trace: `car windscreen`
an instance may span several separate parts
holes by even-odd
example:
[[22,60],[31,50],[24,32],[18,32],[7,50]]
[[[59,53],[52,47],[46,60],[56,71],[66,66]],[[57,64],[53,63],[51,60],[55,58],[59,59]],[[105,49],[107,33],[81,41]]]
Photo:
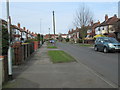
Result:
[[114,43],[118,43],[118,41],[116,39],[112,38],[107,38],[109,39],[104,39],[105,42]]

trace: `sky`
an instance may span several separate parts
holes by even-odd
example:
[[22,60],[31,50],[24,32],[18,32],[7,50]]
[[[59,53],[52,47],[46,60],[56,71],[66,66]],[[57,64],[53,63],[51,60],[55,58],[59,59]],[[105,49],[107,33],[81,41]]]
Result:
[[[12,24],[17,25],[18,21],[21,25],[21,27],[27,27],[25,28],[33,32],[44,34],[48,34],[49,32],[49,27],[50,29],[50,33],[53,33],[52,13],[53,9],[55,12],[55,19],[56,29],[56,33],[68,33],[68,30],[74,28],[75,28],[73,24],[74,16],[76,15],[76,11],[80,8],[81,5],[85,4],[85,6],[87,6],[93,14],[94,16],[94,20],[96,23],[99,19],[100,22],[104,21],[104,18],[105,14],[108,14],[108,17],[112,17],[115,14],[119,15],[118,14],[118,2],[84,2],[10,2],[10,15],[12,20]],[[0,14],[0,18],[7,20],[6,19],[6,3],[4,2],[3,1],[0,5],[1,8],[2,6],[2,9],[0,8],[2,14]]]

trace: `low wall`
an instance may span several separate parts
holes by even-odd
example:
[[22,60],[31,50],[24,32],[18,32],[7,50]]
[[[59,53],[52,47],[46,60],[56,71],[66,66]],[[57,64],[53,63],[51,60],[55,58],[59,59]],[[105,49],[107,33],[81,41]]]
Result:
[[94,40],[85,40],[85,43],[90,44],[94,44]]

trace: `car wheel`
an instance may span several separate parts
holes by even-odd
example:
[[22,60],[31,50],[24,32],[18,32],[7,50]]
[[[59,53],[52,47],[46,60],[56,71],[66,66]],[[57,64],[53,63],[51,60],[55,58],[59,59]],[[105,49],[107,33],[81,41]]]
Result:
[[103,51],[104,53],[108,53],[108,51],[107,47],[104,47]]
[[98,50],[97,46],[94,46],[94,50],[97,51],[98,51]]

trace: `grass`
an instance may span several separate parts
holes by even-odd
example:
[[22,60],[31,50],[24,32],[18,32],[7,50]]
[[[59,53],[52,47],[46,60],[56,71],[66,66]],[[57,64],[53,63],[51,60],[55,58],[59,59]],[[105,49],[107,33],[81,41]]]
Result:
[[54,63],[58,63],[71,62],[76,60],[71,56],[63,51],[59,50],[51,50],[53,51],[48,51],[48,55],[49,55],[52,62]]
[[51,49],[58,48],[56,46],[48,46],[47,48]]
[[80,44],[81,47],[93,47],[93,45],[91,44]]

